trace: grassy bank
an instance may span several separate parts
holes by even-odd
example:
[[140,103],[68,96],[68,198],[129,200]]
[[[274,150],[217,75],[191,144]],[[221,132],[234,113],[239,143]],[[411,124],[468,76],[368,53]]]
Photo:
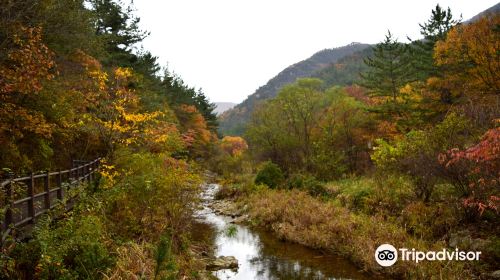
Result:
[[280,238],[291,241],[317,249],[322,249],[341,254],[351,260],[365,270],[376,273],[386,273],[393,276],[401,276],[414,279],[430,279],[434,277],[438,279],[469,278],[471,273],[464,264],[459,262],[444,264],[436,262],[427,262],[416,265],[410,262],[399,262],[391,268],[383,269],[377,264],[373,256],[377,247],[382,244],[389,243],[397,247],[417,248],[423,250],[440,249],[446,245],[442,243],[430,244],[410,236],[401,228],[378,215],[372,216],[361,214],[355,214],[343,207],[336,206],[333,202],[318,200],[301,191],[281,191],[269,190],[254,194],[248,198],[252,220],[257,224],[272,230]]
[[[256,186],[246,179],[240,178],[238,183],[222,188],[218,195],[219,198],[236,197],[239,203],[247,204],[252,225],[263,227],[273,232],[278,238],[322,250],[342,255],[351,260],[362,269],[371,273],[406,279],[470,279],[476,277],[487,278],[487,273],[495,269],[495,261],[498,256],[498,240],[491,233],[491,222],[488,229],[472,229],[466,224],[460,222],[459,208],[443,203],[425,204],[414,199],[410,184],[404,177],[378,178],[363,177],[332,182],[323,185],[324,190],[323,195],[311,196],[306,189],[273,189],[263,186]],[[399,261],[392,267],[384,268],[377,264],[374,257],[375,249],[383,243],[393,244],[396,248],[414,248],[420,251],[439,251],[446,248],[452,251],[457,247],[461,250],[482,250],[481,260],[477,262],[453,261],[446,262],[434,261],[424,261],[417,264],[409,261]],[[434,199],[439,200],[441,196],[447,196],[446,186],[442,186],[436,191]]]

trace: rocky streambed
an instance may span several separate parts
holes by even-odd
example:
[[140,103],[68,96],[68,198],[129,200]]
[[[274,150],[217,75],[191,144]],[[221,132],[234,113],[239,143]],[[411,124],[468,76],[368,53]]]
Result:
[[250,227],[243,224],[247,219],[245,206],[239,207],[230,201],[224,200],[215,200],[214,197],[219,187],[217,184],[207,184],[202,195],[202,205],[196,214],[197,222],[193,230],[193,237],[213,245],[213,257],[207,257],[207,270],[211,271],[212,276],[218,279],[371,279],[352,264],[341,257],[321,253],[297,244],[281,241],[268,232]]

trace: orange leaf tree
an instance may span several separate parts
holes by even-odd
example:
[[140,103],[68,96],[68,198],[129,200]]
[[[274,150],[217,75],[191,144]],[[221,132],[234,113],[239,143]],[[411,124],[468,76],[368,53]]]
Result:
[[236,136],[225,136],[221,141],[220,146],[221,144],[221,147],[224,151],[232,156],[237,156],[241,155],[244,151],[248,149],[248,147],[247,143],[243,138]]
[[41,35],[42,31],[39,27],[28,28],[18,25],[14,32],[1,51],[7,53],[0,65],[0,117],[1,121],[0,126],[0,162],[11,163],[11,167],[17,168],[31,165],[28,155],[35,150],[44,151],[50,155],[50,150],[46,144],[46,140],[50,139],[53,129],[53,125],[47,121],[42,112],[43,108],[39,108],[37,102],[38,96],[43,87],[44,82],[53,78],[55,64],[53,58],[53,54],[42,41]]
[[500,15],[496,15],[483,17],[475,23],[458,25],[449,31],[446,40],[438,42],[435,48],[435,58],[437,65],[444,66],[446,73],[442,83],[452,91],[460,93],[500,94],[500,32],[498,27],[500,24]]

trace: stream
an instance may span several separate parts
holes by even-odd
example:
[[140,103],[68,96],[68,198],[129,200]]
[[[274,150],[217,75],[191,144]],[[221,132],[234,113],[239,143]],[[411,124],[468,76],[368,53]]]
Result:
[[310,249],[301,245],[288,242],[281,241],[268,232],[251,228],[245,225],[231,224],[231,217],[216,214],[210,207],[210,203],[214,200],[214,196],[219,186],[215,184],[207,184],[202,195],[202,208],[196,212],[196,223],[193,232],[194,238],[200,240],[206,240],[213,245],[215,249],[214,256],[234,256],[238,261],[239,266],[238,270],[225,269],[214,271],[213,275],[220,279],[243,279],[247,280],[260,279],[373,279],[367,275],[361,272],[351,263],[342,257],[329,254],[324,254],[316,250]]

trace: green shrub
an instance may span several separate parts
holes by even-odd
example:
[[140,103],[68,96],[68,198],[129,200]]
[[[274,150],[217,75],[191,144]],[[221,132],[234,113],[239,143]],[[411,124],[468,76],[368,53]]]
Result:
[[426,240],[438,240],[448,233],[459,224],[459,216],[456,210],[453,206],[443,203],[435,203],[427,205],[419,201],[408,204],[401,213],[401,224],[405,226],[407,232],[418,238]]
[[323,184],[314,177],[310,175],[294,174],[287,181],[285,186],[289,189],[295,189],[293,188],[301,189],[307,191],[310,195],[315,196],[325,195],[327,192]]
[[374,185],[372,180],[368,179],[356,178],[346,179],[329,183],[326,189],[334,190],[335,198],[337,198],[341,204],[343,206],[347,207],[352,210],[367,210],[367,211],[372,209],[370,201],[374,201]]
[[[170,237],[171,233],[168,232],[161,236],[160,240],[156,247],[154,251],[154,256],[156,267],[155,266],[154,279],[156,279],[175,279],[176,269],[176,265],[172,253],[172,243]],[[158,276],[162,276],[161,278]]]
[[406,205],[415,199],[410,178],[389,173],[372,177],[355,177],[329,182],[324,186],[330,198],[334,199],[334,202],[341,206],[347,207],[351,210],[363,212],[367,214],[378,214],[399,216]]
[[279,166],[271,162],[265,162],[259,172],[257,174],[255,180],[255,184],[264,184],[270,187],[271,188],[276,188],[281,184],[282,184],[284,180],[284,176],[282,171],[279,167]]
[[36,231],[35,237],[40,246],[41,258],[37,267],[40,278],[45,279],[99,279],[103,273],[113,265],[114,261],[106,247],[106,235],[104,231],[103,224],[100,218],[90,213],[82,213],[83,217],[77,217],[73,216],[57,224],[55,228],[51,227],[51,223],[50,219],[40,222]]
[[32,240],[25,243],[20,243],[16,244],[10,256],[13,261],[9,263],[4,259],[0,262],[2,265],[2,270],[0,274],[4,274],[2,278],[0,275],[0,279],[12,279],[16,278],[23,279],[35,279],[35,268],[39,261],[41,257],[41,253],[40,244],[36,240]]
[[192,205],[196,202],[199,189],[201,182],[200,177],[187,168],[187,163],[181,160],[176,160],[162,154],[138,153],[131,153],[127,151],[120,152],[120,158],[116,160],[116,168],[120,173],[127,174],[118,180],[109,183],[109,190],[105,210],[108,221],[108,226],[120,239],[129,240],[139,236],[147,240],[158,240],[164,229],[176,225],[178,231],[174,232],[173,241],[173,248],[177,249],[182,242],[179,236],[189,228],[193,209]]
[[373,198],[368,201],[372,207],[378,212],[382,212],[385,214],[399,216],[405,205],[415,200],[414,186],[410,177],[392,173],[388,173],[386,174],[379,174],[368,181],[371,181],[374,189]]

